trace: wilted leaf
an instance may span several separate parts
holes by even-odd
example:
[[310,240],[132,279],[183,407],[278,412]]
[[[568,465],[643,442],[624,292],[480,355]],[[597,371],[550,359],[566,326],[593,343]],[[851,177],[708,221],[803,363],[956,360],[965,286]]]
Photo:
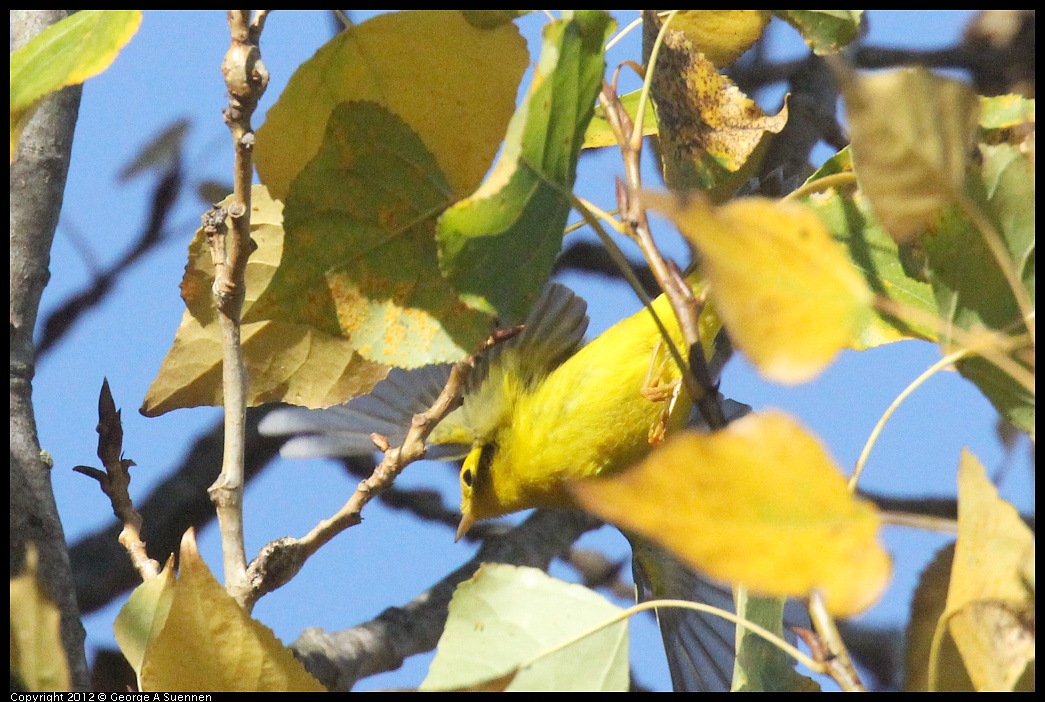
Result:
[[862,188],[870,200],[877,217],[900,244],[908,243],[932,224],[945,206],[955,201],[956,195],[964,191],[966,169],[976,131],[978,108],[977,98],[968,86],[961,82],[936,76],[923,67],[859,76],[846,69],[839,73],[839,85],[844,95],[856,171]]
[[511,121],[500,158],[481,188],[443,213],[438,225],[439,263],[444,275],[458,291],[469,297],[469,306],[497,313],[502,320],[521,320],[541,291],[561,248],[563,231],[571,205],[562,192],[572,190],[576,174],[576,164],[604,74],[603,47],[614,22],[606,12],[585,10],[570,14],[545,26],[542,50],[530,88]]
[[[985,233],[957,207],[947,209],[933,231],[922,238],[931,282],[935,293],[940,316],[948,323],[969,331],[988,330],[1014,337],[1027,334],[1022,312],[1008,281],[984,240]],[[1024,296],[1033,303],[1035,295],[1035,243],[1036,239],[1034,169],[1015,145],[982,146],[983,161],[969,180],[968,190],[972,204],[989,218],[1008,257],[1006,263],[1024,287]],[[989,355],[961,360],[957,366],[962,375],[971,380],[991,401],[1002,416],[1024,431],[1033,432],[1035,427],[1035,393],[994,365]],[[995,354],[1010,354],[1032,374],[1033,363],[1027,355],[1031,350],[1026,345],[1022,353],[996,349]],[[947,352],[964,344],[945,337],[941,342]]]
[[336,35],[309,60],[300,66],[257,132],[256,165],[262,180],[276,199],[285,198],[294,179],[319,151],[331,113],[345,101],[373,101],[385,107],[417,134],[432,154],[456,199],[469,193],[479,184],[494,158],[514,108],[517,89],[528,59],[525,43],[513,23],[496,22],[491,29],[480,29],[456,11],[400,11],[377,16]]
[[792,25],[802,36],[810,48],[818,55],[822,55],[836,52],[849,43],[858,36],[863,10],[812,10],[808,11],[794,10],[775,10],[774,14]]
[[139,689],[141,685],[141,669],[148,647],[162,631],[173,600],[175,581],[173,553],[158,576],[147,580],[135,588],[115,619],[113,626],[116,641],[122,653],[138,677]]
[[[617,145],[617,140],[605,118],[603,109],[601,105],[596,107],[594,115],[586,130],[582,149],[597,148]],[[643,135],[647,136],[658,133],[657,118],[652,100],[647,100],[643,123]],[[627,94],[620,96],[620,101],[633,122],[637,120],[638,106],[641,90],[637,90]]]
[[[855,187],[830,187],[803,197],[801,201],[814,210],[834,237],[845,246],[850,260],[862,273],[867,284],[876,294],[922,312],[930,319],[937,315],[937,306],[930,284],[907,270],[900,248],[877,220],[866,197]],[[875,313],[867,316],[867,324],[854,340],[852,347],[861,350],[904,339],[938,340],[936,328]],[[834,175],[852,172],[849,146],[827,161],[807,182],[807,186]]]
[[866,328],[872,296],[863,280],[813,211],[798,203],[757,198],[740,199],[716,208],[700,197],[681,198],[647,193],[642,196],[646,205],[667,215],[700,252],[701,270],[711,285],[711,298],[735,346],[746,354],[764,375],[779,382],[798,383],[811,379],[828,365],[840,349],[852,345],[861,329]]
[[[955,645],[974,688],[979,691],[1011,691],[1035,658],[1034,615],[1034,597],[1023,578],[1028,562],[1034,561],[1034,537],[1012,505],[999,498],[978,460],[966,450],[962,455],[958,473],[959,495],[959,530],[945,612],[938,625],[930,670],[939,669],[938,661],[950,645]],[[931,689],[939,689],[937,681],[930,678]]]
[[179,574],[169,612],[161,632],[150,642],[140,674],[143,691],[211,692],[219,691],[268,692],[291,691],[326,691],[267,627],[250,617],[225,591],[210,572],[197,550],[192,530],[183,537],[179,561]]
[[870,607],[881,595],[890,578],[891,562],[878,541],[879,520],[874,506],[852,497],[840,472],[817,440],[784,414],[773,412],[738,418],[725,429],[711,434],[693,432],[677,435],[634,468],[615,477],[582,481],[573,486],[574,494],[585,508],[623,528],[634,530],[673,551],[692,566],[717,579],[746,585],[754,594],[803,597],[815,588],[824,594],[829,609],[840,617],[856,614]]
[[121,50],[138,30],[142,17],[141,10],[84,10],[75,13],[46,29],[10,56],[11,158],[12,162],[18,137],[29,116],[43,97],[64,87],[80,83],[106,70]]
[[681,32],[690,43],[717,67],[724,68],[730,65],[745,52],[760,38],[765,27],[772,17],[769,10],[690,10],[677,12],[669,27],[671,31]]
[[16,675],[28,692],[65,692],[72,690],[69,670],[60,633],[61,612],[40,586],[37,579],[38,558],[34,544],[29,543],[26,550],[27,561],[23,573],[10,579],[10,668],[13,680]]
[[[788,121],[786,104],[777,115],[768,116],[730,80],[718,72],[714,64],[702,55],[682,32],[672,31],[670,26],[659,54],[651,85],[651,92],[656,104],[663,158],[665,183],[673,190],[706,190],[715,201],[723,201],[755,173],[769,144],[771,134],[779,133]],[[649,22],[644,28],[646,45],[650,45],[658,24]]]
[[[387,367],[364,360],[354,351],[351,341],[310,326],[281,320],[244,323],[240,328],[245,360],[251,379],[248,405],[279,401],[316,408],[338,404],[367,391],[387,373]],[[181,293],[187,307],[171,348],[149,389],[140,411],[147,416],[157,416],[177,408],[222,404],[222,359],[221,336],[211,292],[215,272],[202,229],[192,241]],[[282,203],[271,199],[262,185],[252,189],[251,233],[258,248],[251,254],[246,271],[247,297],[244,306],[245,316],[271,281],[283,251]]]
[[[421,686],[422,690],[466,689],[479,682],[496,679],[579,635],[613,619],[622,611],[584,586],[561,582],[536,569],[496,564],[483,564],[473,578],[459,585],[449,606],[449,616],[428,675]],[[625,620],[611,625],[518,671],[507,689],[513,691],[626,691],[628,687],[628,628]]]

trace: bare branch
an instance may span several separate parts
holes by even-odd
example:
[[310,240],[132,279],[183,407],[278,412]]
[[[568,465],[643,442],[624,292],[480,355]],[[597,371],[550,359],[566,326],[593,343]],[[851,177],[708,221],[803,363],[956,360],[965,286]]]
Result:
[[359,679],[400,667],[405,658],[434,648],[445,625],[449,600],[458,584],[471,577],[482,562],[498,562],[546,569],[553,557],[566,555],[574,541],[586,532],[599,527],[602,523],[580,512],[539,510],[522,524],[502,536],[489,539],[471,560],[402,607],[388,609],[374,620],[350,629],[330,634],[317,628],[307,629],[291,647],[309,671],[332,691],[348,691]]
[[233,140],[235,159],[233,176],[234,190],[227,212],[232,222],[232,228],[226,231],[223,226],[209,240],[215,263],[214,297],[222,333],[223,361],[223,393],[225,409],[225,436],[222,472],[208,491],[216,506],[221,530],[226,589],[236,600],[249,609],[248,594],[251,590],[247,580],[243,527],[244,451],[247,391],[249,379],[243,357],[240,333],[240,319],[245,292],[245,270],[252,247],[250,236],[251,191],[253,174],[252,155],[255,138],[251,125],[251,117],[268,83],[268,72],[261,60],[259,41],[267,11],[259,11],[252,22],[249,10],[231,10],[227,12],[232,43],[221,65],[228,91],[229,107],[223,112]]
[[[42,292],[49,278],[50,251],[62,204],[74,131],[82,88],[78,84],[45,98],[24,128],[10,171],[10,457],[11,573],[22,572],[28,543],[37,545],[40,583],[61,610],[61,636],[74,690],[90,689],[83,644],[85,635],[74,596],[72,577],[63,529],[59,518],[51,484],[50,463],[41,453],[32,401],[32,380],[35,364],[33,337]],[[11,12],[12,50],[19,48],[50,25],[68,16],[68,10],[24,10]]]
[[102,490],[109,498],[114,514],[124,527],[117,539],[127,551],[135,568],[143,581],[155,577],[160,571],[159,563],[148,557],[145,544],[141,537],[142,517],[135,510],[128,490],[131,479],[129,468],[136,464],[131,460],[122,457],[123,431],[120,410],[116,409],[107,379],[104,379],[99,399],[99,421],[97,427],[99,437],[97,454],[105,467],[105,472],[84,466],[77,466],[73,470],[97,480]]

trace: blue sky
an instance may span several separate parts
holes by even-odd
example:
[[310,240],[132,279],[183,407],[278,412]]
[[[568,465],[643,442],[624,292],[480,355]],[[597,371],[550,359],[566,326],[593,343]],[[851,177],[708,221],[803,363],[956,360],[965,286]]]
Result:
[[[116,175],[151,137],[178,118],[191,119],[187,153],[190,180],[230,181],[231,150],[220,112],[226,104],[219,65],[229,42],[224,12],[147,11],[139,33],[106,73],[86,83],[63,213],[53,250],[51,281],[44,295],[41,318],[90,281],[94,270],[118,258],[142,228],[153,182],[147,178],[120,184]],[[113,517],[104,497],[89,480],[70,471],[73,465],[95,463],[97,393],[107,375],[118,406],[124,408],[125,454],[137,462],[131,494],[139,500],[179,462],[194,438],[221,416],[215,408],[180,410],[156,419],[144,419],[136,411],[172,340],[184,308],[178,294],[187,245],[205,207],[196,197],[183,195],[174,213],[175,237],[123,277],[113,293],[81,321],[37,369],[34,397],[41,444],[55,458],[54,486],[69,543],[111,523]],[[259,602],[254,614],[289,644],[309,625],[335,631],[365,621],[389,606],[403,604],[469,558],[475,547],[454,543],[451,531],[418,524],[375,503],[368,506],[365,524],[338,537],[309,562],[294,582]],[[952,372],[938,375],[901,407],[874,450],[862,486],[891,494],[952,496],[959,449],[969,446],[993,474],[1003,462],[1003,452],[994,435],[994,411],[973,386]],[[841,465],[851,468],[876,420],[897,394],[940,355],[933,345],[906,341],[866,353],[845,353],[816,383],[785,389],[762,382],[740,359],[731,363],[724,376],[723,391],[758,408],[773,406],[791,411],[821,436]],[[333,463],[277,461],[249,486],[246,497],[247,556],[275,537],[301,535],[341,505],[355,484]],[[261,49],[272,80],[254,123],[257,127],[295,68],[331,36],[331,20],[326,12],[274,12],[266,27]],[[957,38],[972,11],[870,11],[870,44],[925,48],[946,46]],[[890,528],[885,539],[896,560],[895,580],[883,603],[866,615],[866,622],[901,624],[918,574],[943,537]],[[588,300],[595,334],[640,306],[628,289],[575,273],[563,279]],[[633,623],[633,665],[642,683],[661,690],[670,688],[656,631],[645,617]],[[582,163],[578,189],[584,196],[612,209],[612,173],[620,171],[619,157],[608,151]],[[401,480],[405,486],[436,486],[456,505],[456,477],[442,465],[423,464],[410,467]],[[395,673],[364,681],[361,688],[417,686],[428,662],[417,659]],[[1000,488],[1023,510],[1033,508],[1033,485],[1025,470],[1012,470]],[[116,605],[86,619],[88,648],[114,645],[111,627]],[[773,56],[800,56],[805,49],[795,32],[782,24],[773,28]],[[607,528],[583,541],[622,556],[628,547],[620,536]],[[216,527],[200,533],[201,550],[215,572],[221,571]],[[534,57],[542,18],[536,14],[521,21]],[[640,58],[635,42],[624,42],[609,59]],[[620,12],[620,26],[633,18]]]

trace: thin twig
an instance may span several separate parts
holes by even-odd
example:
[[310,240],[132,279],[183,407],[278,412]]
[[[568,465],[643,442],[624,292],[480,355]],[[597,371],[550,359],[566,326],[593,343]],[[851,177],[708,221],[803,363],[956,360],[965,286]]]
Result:
[[399,668],[406,657],[433,649],[445,626],[448,604],[458,584],[471,577],[482,563],[495,562],[546,569],[553,557],[566,554],[574,542],[585,533],[600,527],[602,523],[585,513],[569,510],[538,510],[520,525],[485,541],[477,554],[466,563],[405,605],[387,609],[374,620],[340,632],[328,633],[316,628],[308,629],[291,645],[296,655],[313,675],[332,691],[347,691],[361,678]]
[[243,357],[240,333],[240,318],[245,292],[245,270],[252,247],[250,235],[251,188],[253,175],[252,154],[255,138],[251,125],[251,117],[268,83],[268,72],[261,60],[259,40],[268,11],[258,11],[252,22],[249,10],[231,10],[227,12],[232,43],[221,65],[228,91],[229,107],[223,112],[233,140],[235,157],[233,177],[234,191],[228,210],[232,228],[215,227],[214,235],[208,238],[215,264],[214,297],[222,333],[223,359],[223,392],[225,412],[225,434],[222,472],[208,491],[216,506],[221,531],[226,589],[239,603],[249,609],[248,594],[252,591],[247,580],[242,511],[246,405],[248,377]]
[[811,596],[809,609],[811,618],[819,636],[820,646],[812,647],[815,656],[823,665],[824,671],[829,675],[846,691],[867,691],[858,674],[851,660],[834,620],[828,612],[822,597],[818,592],[814,591]]
[[126,549],[134,567],[143,581],[148,580],[159,574],[160,564],[148,557],[145,544],[141,537],[142,517],[135,509],[129,494],[130,468],[135,462],[122,456],[123,431],[120,410],[116,409],[107,379],[105,379],[100,392],[98,406],[99,419],[97,429],[99,436],[97,454],[105,468],[104,472],[88,466],[75,466],[73,470],[96,480],[109,499],[114,514],[123,526],[118,538],[119,543]]
[[250,588],[244,599],[249,609],[261,597],[289,582],[315,552],[341,532],[360,523],[362,510],[373,498],[388,490],[407,465],[423,458],[426,452],[425,440],[437,424],[461,404],[465,383],[481,353],[515,333],[518,329],[496,333],[488,339],[482,350],[454,364],[445,386],[430,408],[412,417],[411,426],[402,444],[396,447],[389,446],[384,436],[372,435],[376,445],[385,455],[371,475],[360,483],[351,497],[332,517],[323,520],[302,538],[286,537],[267,544],[248,568],[247,577]]

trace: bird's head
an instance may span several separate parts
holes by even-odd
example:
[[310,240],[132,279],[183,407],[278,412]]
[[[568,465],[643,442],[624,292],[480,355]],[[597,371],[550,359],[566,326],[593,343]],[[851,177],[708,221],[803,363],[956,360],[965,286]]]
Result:
[[459,478],[461,490],[461,507],[462,517],[456,536],[457,541],[466,533],[476,521],[505,514],[494,490],[492,469],[497,453],[497,443],[490,442],[474,445],[462,464]]

